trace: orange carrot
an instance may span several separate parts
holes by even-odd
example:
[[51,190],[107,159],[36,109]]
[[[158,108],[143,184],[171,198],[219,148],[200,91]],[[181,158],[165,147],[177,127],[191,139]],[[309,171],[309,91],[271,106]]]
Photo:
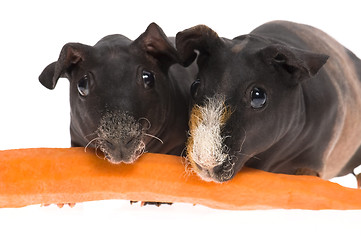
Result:
[[185,202],[223,209],[268,209],[272,208],[291,209],[361,209],[361,190],[343,187],[334,183],[310,176],[296,176],[270,173],[258,170],[246,168],[239,173],[233,180],[222,184],[202,181],[194,174],[185,171],[184,160],[180,157],[158,154],[144,154],[136,163],[129,165],[124,164],[113,165],[98,157],[90,149],[86,154],[83,148],[57,149],[38,148],[40,149],[25,149],[0,151],[0,207],[6,208],[19,207],[35,204],[41,204],[79,202],[110,199],[125,199],[139,201],[162,202]]

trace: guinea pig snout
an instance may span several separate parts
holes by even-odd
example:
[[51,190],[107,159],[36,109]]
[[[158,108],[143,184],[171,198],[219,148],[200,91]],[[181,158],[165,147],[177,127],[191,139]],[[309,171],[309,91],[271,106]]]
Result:
[[212,170],[216,180],[217,180],[220,182],[222,182],[230,180],[234,175],[234,167],[233,169],[234,164],[230,161],[229,160],[225,160],[222,164],[215,166]]
[[206,181],[212,181],[220,183],[223,182],[227,181],[233,178],[235,173],[233,168],[234,164],[231,160],[225,159],[222,163],[213,167],[211,167],[203,166],[195,162],[191,165],[196,168],[196,171],[201,178]]
[[190,125],[189,136],[187,143],[187,157],[191,164],[202,179],[207,180],[205,181],[212,180],[218,182],[229,180],[228,174],[233,170],[230,166],[229,148],[225,143],[225,139],[229,137],[223,133],[223,129],[232,113],[229,106],[227,106],[223,96],[217,95],[209,99],[208,98],[202,106],[195,105],[192,110],[189,125]]
[[118,141],[114,142],[104,141],[104,142],[100,144],[100,148],[104,153],[107,159],[112,163],[117,164],[122,162],[125,163],[131,163],[135,161],[141,154],[143,152],[143,148],[140,140],[135,138],[130,140],[124,141]]
[[112,163],[131,163],[138,159],[144,151],[145,147],[143,140],[143,136],[142,127],[130,114],[118,112],[109,113],[105,114],[101,120],[97,132],[98,137],[97,146],[105,155],[108,160]]

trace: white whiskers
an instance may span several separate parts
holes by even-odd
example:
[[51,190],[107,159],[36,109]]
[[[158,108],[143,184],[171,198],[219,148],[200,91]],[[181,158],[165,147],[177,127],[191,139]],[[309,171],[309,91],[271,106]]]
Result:
[[[160,144],[164,144],[163,140],[162,140],[158,137],[154,135],[144,132],[143,133],[144,135],[155,139],[159,141],[160,142],[162,143]],[[148,123],[148,127],[143,129],[145,131],[149,130],[151,127],[151,123],[147,118],[143,117],[141,118],[139,118],[138,123],[140,120],[144,120]]]
[[88,142],[89,143],[85,146],[84,151],[85,153],[87,150],[87,149],[91,143],[98,140],[102,140],[102,138],[101,137],[97,137],[95,138]]
[[138,122],[140,122],[140,120],[145,120],[148,124],[148,128],[144,129],[145,130],[149,130],[151,128],[151,124],[149,120],[147,118],[143,117],[141,118],[140,119],[139,117]]
[[153,135],[146,133],[142,133],[147,136],[155,139],[159,141],[160,142],[162,143],[160,144],[164,144],[164,142],[159,138]]

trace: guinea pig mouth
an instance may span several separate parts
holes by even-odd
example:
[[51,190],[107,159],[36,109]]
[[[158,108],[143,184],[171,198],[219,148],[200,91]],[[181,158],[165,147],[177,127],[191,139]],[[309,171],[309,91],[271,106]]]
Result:
[[226,106],[224,97],[220,95],[217,95],[213,97],[206,99],[204,106],[195,105],[192,110],[189,125],[189,137],[187,143],[187,157],[193,168],[203,180],[208,181],[223,182],[232,178],[234,174],[232,158],[228,153],[228,149],[223,140],[228,136],[222,136],[222,130],[231,114],[230,107]]
[[113,143],[106,141],[99,140],[99,147],[98,147],[104,154],[106,159],[110,162],[114,164],[124,163],[128,163],[129,164],[134,162],[144,153],[145,145],[142,140],[136,139],[135,139],[130,143],[125,144],[121,143]]
[[132,163],[138,159],[145,151],[145,144],[143,140],[143,132],[141,124],[133,118],[130,114],[117,111],[118,112],[111,112],[107,113],[103,116],[101,120],[98,128],[96,132],[98,137],[95,143],[96,148],[102,151],[108,161],[115,164],[122,163]]
[[201,177],[202,180],[209,182],[213,181],[214,182],[220,183],[231,180],[233,178],[235,173],[233,168],[234,164],[232,161],[228,160],[226,161],[225,161],[221,164],[214,167],[209,168],[205,168],[195,162],[191,162],[191,164],[195,170],[197,174]]

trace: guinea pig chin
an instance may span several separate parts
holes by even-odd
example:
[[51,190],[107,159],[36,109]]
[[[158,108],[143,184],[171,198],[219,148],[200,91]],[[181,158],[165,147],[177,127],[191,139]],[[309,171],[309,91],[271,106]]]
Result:
[[103,116],[101,120],[98,128],[96,132],[98,136],[95,142],[96,148],[102,151],[109,162],[116,164],[123,162],[124,163],[132,163],[140,157],[144,152],[145,148],[145,144],[143,140],[143,133],[141,124],[137,121],[130,114],[117,111],[115,112],[108,112]]
[[214,97],[206,99],[203,106],[195,105],[192,110],[189,125],[189,136],[187,144],[187,157],[193,168],[203,180],[208,181],[223,182],[228,180],[233,177],[234,173],[233,167],[232,158],[228,153],[228,148],[224,143],[224,139],[229,136],[222,136],[222,130],[227,121],[232,113],[231,112],[230,107],[225,104],[225,98],[220,95],[215,95]]

